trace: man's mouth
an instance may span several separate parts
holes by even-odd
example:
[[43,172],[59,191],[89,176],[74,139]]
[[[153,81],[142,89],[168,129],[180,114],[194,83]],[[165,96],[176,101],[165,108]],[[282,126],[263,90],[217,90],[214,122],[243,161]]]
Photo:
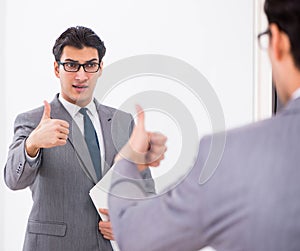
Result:
[[74,88],[79,89],[85,89],[89,87],[85,85],[84,85],[72,85]]

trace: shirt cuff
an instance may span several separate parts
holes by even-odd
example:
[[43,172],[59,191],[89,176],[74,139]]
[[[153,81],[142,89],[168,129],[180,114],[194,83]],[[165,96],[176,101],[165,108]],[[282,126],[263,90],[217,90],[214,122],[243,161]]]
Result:
[[27,161],[30,165],[34,164],[37,160],[39,156],[40,152],[40,151],[39,149],[37,153],[36,156],[33,157],[29,156],[27,152],[26,153],[26,149],[24,149],[25,155]]

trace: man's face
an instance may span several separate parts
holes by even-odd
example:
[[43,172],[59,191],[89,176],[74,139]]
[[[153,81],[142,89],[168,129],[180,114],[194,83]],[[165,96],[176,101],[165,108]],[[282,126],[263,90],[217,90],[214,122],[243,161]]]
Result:
[[[95,73],[90,73],[83,71],[85,70],[81,66],[78,72],[68,72],[64,70],[63,66],[55,62],[54,65],[55,75],[60,79],[61,87],[61,94],[64,99],[72,103],[82,107],[86,106],[92,99],[94,90],[98,79],[101,75],[103,66],[102,62],[101,62],[99,71]],[[78,49],[74,47],[70,46],[65,46],[62,53],[61,57],[60,62],[64,63],[67,62],[83,64],[88,63],[99,63],[98,51],[94,48],[90,47],[85,47],[82,49]]]

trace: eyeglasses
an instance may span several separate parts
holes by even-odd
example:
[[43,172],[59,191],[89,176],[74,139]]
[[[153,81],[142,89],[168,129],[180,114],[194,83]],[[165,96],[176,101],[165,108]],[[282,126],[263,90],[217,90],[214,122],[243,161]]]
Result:
[[84,70],[84,71],[88,73],[96,73],[99,69],[101,64],[93,62],[89,62],[84,64],[80,64],[75,62],[62,62],[58,61],[57,63],[60,65],[62,65],[65,71],[68,72],[78,72],[82,66]]
[[270,29],[267,29],[266,31],[259,34],[258,33],[257,39],[258,37],[258,42],[261,49],[266,50],[269,46],[270,39],[269,39],[271,35],[271,33]]

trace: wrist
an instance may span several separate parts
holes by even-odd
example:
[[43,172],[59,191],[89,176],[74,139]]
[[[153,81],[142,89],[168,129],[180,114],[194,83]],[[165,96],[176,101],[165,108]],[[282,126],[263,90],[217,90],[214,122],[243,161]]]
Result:
[[140,165],[145,165],[145,154],[143,153],[138,152],[133,149],[130,143],[127,143],[121,150],[118,155],[120,156],[116,159],[125,159],[135,164]]
[[25,145],[25,150],[27,154],[31,157],[35,157],[36,156],[40,149],[37,145],[33,143],[31,138],[29,136],[26,140]]
[[138,164],[136,165],[138,170],[141,172],[148,168],[149,168],[149,166],[145,164]]

